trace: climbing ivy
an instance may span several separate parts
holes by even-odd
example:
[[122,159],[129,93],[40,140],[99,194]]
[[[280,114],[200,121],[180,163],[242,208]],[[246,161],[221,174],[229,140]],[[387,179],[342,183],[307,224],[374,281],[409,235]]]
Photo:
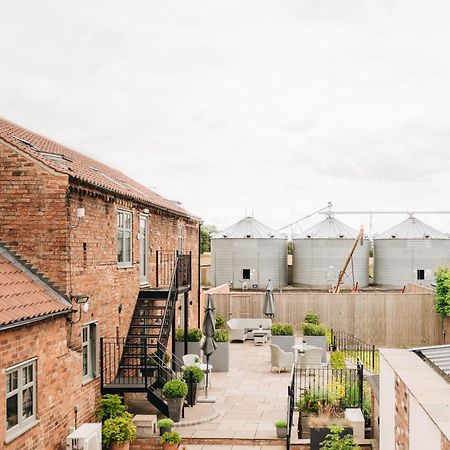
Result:
[[436,313],[443,317],[450,316],[450,271],[449,267],[444,269],[439,269],[436,274],[436,282],[435,303],[435,307]]

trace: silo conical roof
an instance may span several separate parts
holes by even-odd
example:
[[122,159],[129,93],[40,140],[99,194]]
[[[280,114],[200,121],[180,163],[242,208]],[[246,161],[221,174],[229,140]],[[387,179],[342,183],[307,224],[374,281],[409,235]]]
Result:
[[285,235],[274,230],[252,217],[245,217],[245,218],[226,229],[218,232],[212,235],[212,239],[220,239],[224,238],[235,239],[246,239],[250,238],[257,239],[288,239]]
[[374,236],[374,239],[449,239],[449,237],[443,233],[414,217],[409,217],[409,218],[380,234]]
[[293,239],[309,239],[307,238],[316,239],[355,239],[358,234],[358,231],[338,220],[332,216],[327,216],[326,219],[303,232],[293,236]]

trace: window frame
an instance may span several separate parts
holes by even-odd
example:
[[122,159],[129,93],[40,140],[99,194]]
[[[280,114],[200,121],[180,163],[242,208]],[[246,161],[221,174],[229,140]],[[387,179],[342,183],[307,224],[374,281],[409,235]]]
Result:
[[[81,329],[81,343],[82,365],[81,369],[82,371],[82,385],[86,384],[97,378],[99,375],[99,345],[98,322],[90,322],[83,325]],[[84,373],[84,351],[86,347],[87,374]],[[87,330],[87,341],[84,340],[84,331]],[[93,329],[95,333],[91,333]]]
[[[419,281],[424,281],[425,279],[425,269],[417,269],[416,274],[416,279]],[[419,274],[423,276],[421,277],[419,277]]]
[[184,225],[182,224],[178,224],[177,244],[178,254],[182,255],[184,251]]
[[[246,280],[251,280],[251,269],[242,269],[242,274],[243,278],[241,279]],[[248,278],[244,275],[247,275],[247,270],[248,272]]]
[[[23,434],[37,423],[38,423],[37,408],[37,359],[36,357],[10,367],[5,370],[5,443],[8,443]],[[17,395],[17,424],[8,429],[7,416],[7,400]],[[32,414],[26,418],[23,417],[24,398],[24,391],[30,388],[32,386]],[[17,371],[17,387],[9,392],[7,392],[8,386],[7,380],[9,375]],[[24,384],[23,369],[32,366],[32,380]]]
[[[133,266],[133,211],[119,208],[118,207],[116,217],[116,228],[117,226],[116,235],[116,254],[117,264],[118,268],[128,268]],[[125,244],[124,233],[129,231],[130,235],[129,262],[125,260]],[[123,227],[119,226],[120,221],[119,218],[121,214],[124,218],[129,215],[130,221],[130,228]],[[121,230],[123,234],[122,241],[122,247],[121,249],[124,256],[124,261],[119,261],[119,233]],[[125,220],[122,221],[125,223]]]

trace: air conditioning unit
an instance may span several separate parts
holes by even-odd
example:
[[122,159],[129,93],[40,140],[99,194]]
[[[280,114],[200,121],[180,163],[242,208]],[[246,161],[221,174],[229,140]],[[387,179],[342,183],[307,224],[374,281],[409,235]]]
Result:
[[102,428],[101,423],[85,423],[68,435],[66,442],[66,450],[101,450],[101,446]]

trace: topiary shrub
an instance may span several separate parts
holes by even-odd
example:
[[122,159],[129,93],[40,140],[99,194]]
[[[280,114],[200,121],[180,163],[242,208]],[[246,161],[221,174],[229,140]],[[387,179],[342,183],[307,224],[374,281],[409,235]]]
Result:
[[307,312],[305,316],[304,321],[306,323],[317,325],[319,325],[319,317],[317,313],[309,312]]
[[271,328],[271,334],[274,336],[293,336],[294,334],[293,325],[289,323],[274,323]]
[[219,313],[216,317],[215,321],[215,325],[216,329],[220,329],[224,328],[225,324],[225,321],[223,317]]
[[[203,334],[201,330],[198,328],[189,328],[187,332],[187,341],[190,342],[200,342],[202,338]],[[184,329],[182,328],[178,328],[175,334],[175,338],[177,342],[184,342]]]
[[327,328],[323,326],[309,323],[303,323],[302,325],[303,335],[306,336],[326,336],[327,334]]
[[183,372],[183,379],[187,382],[199,383],[203,380],[204,374],[203,369],[202,371],[199,367],[192,365],[194,366],[188,366]]
[[229,334],[227,330],[220,329],[215,331],[214,340],[217,342],[229,342]]
[[162,390],[162,393],[164,397],[168,399],[171,398],[182,398],[186,397],[188,390],[187,384],[184,381],[176,379],[178,380],[173,380],[166,382]]

